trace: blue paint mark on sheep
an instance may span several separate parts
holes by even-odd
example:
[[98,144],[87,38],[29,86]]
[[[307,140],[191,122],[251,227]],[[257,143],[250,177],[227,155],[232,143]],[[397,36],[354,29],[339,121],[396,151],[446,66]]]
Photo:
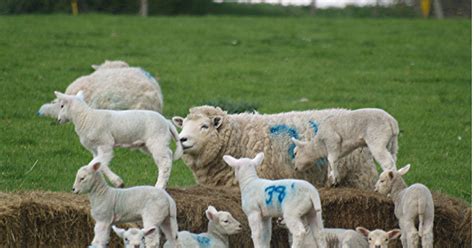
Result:
[[[294,128],[290,127],[286,125],[277,125],[270,127],[270,133],[274,135],[282,135],[287,134],[291,137],[297,139],[299,139],[299,135],[297,130]],[[291,143],[290,148],[289,146],[288,153],[289,156],[293,161],[294,157],[294,149],[296,146],[295,144]]]
[[292,189],[294,189],[295,185],[295,183],[292,183],[291,186]]
[[195,240],[199,243],[199,247],[205,248],[206,247],[210,247],[211,241],[208,237],[202,236],[195,234],[192,235]]
[[313,130],[315,135],[316,133],[317,135],[318,130],[318,126],[319,126],[317,122],[313,120],[312,120],[310,121],[309,122],[310,126]]
[[278,193],[278,202],[281,204],[285,198],[286,196],[286,186],[270,186],[265,188],[265,191],[267,194],[266,204],[269,205],[272,203],[273,199],[273,195],[274,193]]

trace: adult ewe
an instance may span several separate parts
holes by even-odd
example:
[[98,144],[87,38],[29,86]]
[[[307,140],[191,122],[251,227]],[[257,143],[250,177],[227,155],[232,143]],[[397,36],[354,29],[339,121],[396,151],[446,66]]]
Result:
[[[74,95],[83,90],[86,97],[85,100],[92,108],[99,109],[126,110],[127,109],[141,109],[162,112],[163,104],[163,98],[159,84],[149,73],[138,67],[129,67],[127,63],[122,61],[110,61],[106,60],[102,65],[91,65],[96,71],[88,75],[79,77],[67,87],[65,94]],[[42,105],[38,112],[38,115],[56,118],[60,109],[58,98],[49,103]]]
[[[215,186],[237,186],[233,170],[224,163],[222,156],[227,154],[236,157],[254,157],[259,151],[263,151],[266,158],[262,165],[257,168],[258,177],[275,179],[290,178],[304,179],[319,187],[325,185],[327,176],[327,160],[317,161],[311,169],[301,172],[294,170],[294,152],[295,145],[291,142],[291,138],[310,140],[317,132],[319,122],[330,115],[348,110],[340,109],[316,110],[275,114],[244,113],[238,114],[228,114],[217,107],[205,106],[191,108],[186,118],[178,117],[173,117],[173,123],[182,129],[179,137],[184,149],[183,161],[191,168],[198,183],[202,185]],[[347,174],[341,176],[340,186],[368,189],[373,189],[377,178],[377,173],[373,159],[367,148],[359,148],[337,162],[338,168],[346,168]]]

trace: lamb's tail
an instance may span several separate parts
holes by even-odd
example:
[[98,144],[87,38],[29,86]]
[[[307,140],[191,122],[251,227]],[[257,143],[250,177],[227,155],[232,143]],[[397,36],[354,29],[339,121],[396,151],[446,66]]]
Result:
[[418,233],[419,237],[422,237],[423,235],[424,223],[425,205],[423,199],[424,198],[419,198],[418,201],[418,214],[419,222]]
[[178,160],[183,154],[183,148],[181,143],[179,140],[179,135],[176,128],[175,127],[171,122],[172,121],[168,121],[169,123],[169,129],[176,143],[176,149],[173,158],[173,160]]
[[398,123],[392,116],[389,121],[392,131],[392,137],[388,145],[388,148],[392,156],[395,163],[396,163],[398,150],[398,142],[399,128]]
[[311,194],[311,200],[316,214],[313,220],[310,220],[310,225],[314,240],[318,246],[319,247],[327,247],[325,237],[323,233],[324,225],[323,226],[322,213],[322,209],[319,194],[316,190],[315,192]]

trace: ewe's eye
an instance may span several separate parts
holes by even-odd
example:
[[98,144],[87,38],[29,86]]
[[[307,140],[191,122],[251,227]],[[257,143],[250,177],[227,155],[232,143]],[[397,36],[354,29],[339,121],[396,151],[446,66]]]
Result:
[[59,107],[62,108],[64,107],[64,104],[63,104]]
[[373,239],[371,238],[367,239],[370,241]]
[[201,129],[208,129],[209,127],[209,126],[205,124],[201,126]]
[[384,183],[384,180],[379,181],[382,183]]
[[227,220],[222,221],[227,224],[228,223],[230,222]]
[[385,241],[388,242],[388,240],[390,239],[386,238]]
[[79,181],[83,181],[85,178],[85,177],[83,177],[79,179],[81,180]]

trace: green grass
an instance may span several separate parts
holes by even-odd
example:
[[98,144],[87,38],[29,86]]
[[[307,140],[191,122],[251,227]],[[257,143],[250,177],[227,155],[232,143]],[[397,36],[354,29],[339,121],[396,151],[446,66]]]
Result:
[[[227,99],[248,106],[257,106],[260,113],[273,113],[294,110],[319,109],[336,107],[351,108],[376,107],[385,109],[398,120],[402,132],[399,138],[399,166],[412,163],[412,171],[405,177],[409,183],[420,182],[435,190],[471,201],[471,20],[367,19],[339,19],[299,17],[162,17],[142,18],[131,16],[84,15],[77,17],[55,15],[50,16],[0,16],[0,191],[26,190],[35,189],[59,191],[70,191],[76,170],[91,159],[91,155],[81,146],[71,124],[60,126],[52,124],[51,119],[37,117],[35,113],[41,104],[53,99],[53,90],[64,90],[75,78],[91,72],[90,65],[108,59],[121,59],[145,69],[160,77],[165,101],[164,115],[169,118],[175,115],[185,116],[189,107],[207,102],[221,102]],[[157,170],[151,158],[138,151],[117,150],[111,168],[124,178],[126,185],[155,184]],[[191,173],[181,160],[174,164],[170,187],[195,184]],[[304,103],[298,100],[304,97],[310,100]]]

